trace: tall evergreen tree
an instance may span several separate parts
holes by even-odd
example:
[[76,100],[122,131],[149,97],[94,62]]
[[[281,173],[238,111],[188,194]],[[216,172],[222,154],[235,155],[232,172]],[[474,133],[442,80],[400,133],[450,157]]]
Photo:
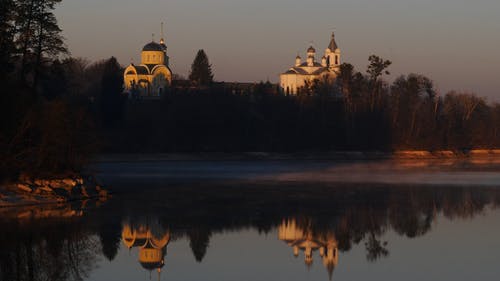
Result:
[[213,81],[213,74],[211,69],[211,65],[207,56],[205,52],[201,48],[198,52],[195,58],[191,67],[191,72],[189,76],[189,80],[193,83],[198,86],[206,86],[210,85]]
[[21,63],[20,76],[21,82],[26,83],[27,75],[29,68],[28,62],[32,56],[31,52],[33,45],[34,40],[33,39],[36,30],[34,22],[35,22],[34,17],[37,1],[33,0],[17,0],[15,23],[18,29],[17,31],[16,42],[21,58]]
[[123,79],[121,73],[121,67],[115,58],[113,57],[106,61],[104,68],[101,85],[101,104],[102,114],[104,125],[108,127],[112,127],[122,116],[123,97],[122,95],[123,89],[122,87],[123,83]]
[[7,73],[11,72],[13,68],[12,57],[15,51],[15,47],[13,42],[15,33],[14,18],[15,4],[13,0],[0,0],[0,79],[4,79]]
[[16,42],[18,46],[21,57],[21,79],[24,84],[30,71],[33,77],[33,88],[37,88],[42,67],[45,57],[54,58],[63,53],[67,53],[67,49],[64,42],[57,20],[53,12],[56,5],[63,0],[17,0],[17,11],[15,21],[18,31],[16,38]]
[[52,11],[55,9],[55,5],[63,0],[46,0],[44,1],[38,1],[38,4],[36,16],[37,29],[35,36],[36,41],[34,51],[35,58],[34,81],[34,88],[37,88],[40,76],[41,69],[43,62],[43,57],[46,56],[50,58],[54,58],[61,54],[69,53],[64,43],[64,40],[61,34],[62,30],[58,25],[57,20]]

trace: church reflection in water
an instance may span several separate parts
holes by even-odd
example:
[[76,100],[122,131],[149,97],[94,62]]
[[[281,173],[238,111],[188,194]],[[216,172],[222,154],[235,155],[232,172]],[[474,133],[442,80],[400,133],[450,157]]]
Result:
[[[134,219],[129,218],[123,221],[122,227],[121,240],[124,246],[130,251],[135,248],[138,249],[138,261],[140,265],[152,275],[153,271],[156,271],[160,281],[162,269],[165,265],[165,260],[167,253],[167,247],[170,241],[170,230],[162,226],[158,218],[154,217],[146,217],[148,218]],[[314,260],[313,254],[318,253],[321,261],[328,273],[330,281],[332,278],[333,272],[338,263],[339,256],[338,243],[332,231],[314,233],[312,226],[306,223],[300,224],[296,218],[284,219],[278,227],[278,239],[284,242],[293,249],[293,254],[296,258],[302,253],[304,257],[304,263],[309,269],[312,265]]]
[[[103,258],[119,264],[139,263],[145,273],[159,278],[164,277],[167,260],[184,263],[203,262],[208,251],[218,247],[231,247],[218,242],[210,247],[210,238],[231,233],[242,234],[243,244],[253,248],[253,241],[248,241],[245,232],[251,229],[265,234],[274,233],[276,248],[265,248],[264,251],[284,251],[278,254],[284,259],[275,261],[277,266],[284,261],[288,254],[296,256],[298,265],[290,265],[300,271],[305,270],[317,264],[326,281],[328,275],[331,280],[343,257],[356,246],[365,251],[367,262],[374,262],[389,255],[390,245],[384,234],[390,231],[405,239],[415,239],[431,232],[441,216],[450,220],[467,220],[500,206],[500,188],[424,187],[353,187],[336,189],[317,187],[289,187],[257,188],[251,186],[246,189],[240,186],[236,193],[234,188],[196,188],[190,190],[183,187],[178,190],[170,189],[168,196],[160,197],[156,203],[150,193],[143,197],[118,198],[79,216],[25,220],[8,219],[0,216],[0,228],[3,236],[0,240],[0,280],[89,280],[97,267],[109,265],[101,262]],[[167,248],[180,239],[188,240],[193,259],[184,260],[185,253],[174,252],[167,254]],[[222,261],[220,256],[213,255],[210,262]],[[121,250],[129,251],[129,257],[118,254]]]
[[303,252],[305,263],[309,269],[313,262],[313,253],[318,250],[321,258],[324,266],[328,272],[330,280],[332,279],[333,272],[338,263],[338,243],[333,232],[320,233],[314,234],[312,228],[308,226],[303,227],[299,225],[296,219],[284,219],[278,229],[278,239],[284,241],[289,246],[293,248],[293,253],[295,257],[299,257],[299,252]]
[[145,218],[132,221],[130,219],[123,221],[122,232],[122,243],[130,250],[133,248],[138,248],[138,261],[143,268],[151,272],[156,270],[158,274],[158,280],[160,280],[161,271],[165,264],[165,259],[167,252],[167,246],[170,241],[170,231],[162,226],[158,219]]

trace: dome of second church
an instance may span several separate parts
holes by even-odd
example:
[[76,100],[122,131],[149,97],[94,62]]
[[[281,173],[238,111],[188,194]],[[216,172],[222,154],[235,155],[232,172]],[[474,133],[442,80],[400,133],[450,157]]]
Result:
[[162,45],[155,42],[150,42],[143,47],[143,51],[163,51],[164,49],[164,47]]

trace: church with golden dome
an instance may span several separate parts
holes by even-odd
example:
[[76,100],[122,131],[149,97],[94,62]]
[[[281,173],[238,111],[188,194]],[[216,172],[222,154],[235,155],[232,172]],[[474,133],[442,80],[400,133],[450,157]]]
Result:
[[311,83],[315,80],[322,80],[326,79],[331,80],[336,78],[339,72],[341,61],[340,63],[341,52],[336,42],[334,33],[332,33],[330,42],[323,55],[319,63],[316,59],[316,49],[311,45],[307,50],[307,56],[305,62],[302,62],[302,58],[298,55],[295,60],[295,65],[280,75],[280,87],[282,92],[287,94],[294,95],[298,94],[301,88],[305,87],[307,83]]
[[137,65],[133,63],[126,67],[124,74],[124,85],[125,91],[131,98],[148,97],[160,97],[166,90],[172,81],[172,72],[169,66],[169,57],[167,54],[167,47],[163,35],[163,23],[162,25],[162,37],[159,42],[155,42],[154,39],[143,47],[141,55],[141,64]]

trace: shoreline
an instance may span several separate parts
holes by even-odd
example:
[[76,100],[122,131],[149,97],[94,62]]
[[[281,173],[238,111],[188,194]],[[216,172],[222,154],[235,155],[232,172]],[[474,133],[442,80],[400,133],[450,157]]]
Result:
[[416,150],[403,150],[391,152],[371,151],[341,151],[319,152],[279,153],[257,152],[246,152],[224,153],[209,152],[189,153],[104,153],[96,156],[92,159],[91,163],[112,162],[141,162],[145,161],[149,162],[156,161],[242,161],[246,160],[250,161],[259,160],[320,160],[343,161],[382,160],[429,160],[452,159],[491,158],[500,158],[500,149],[478,149],[465,152],[461,151],[443,150],[436,151]]
[[[148,171],[129,164],[140,163],[148,163],[149,167],[155,167],[155,162],[165,162],[159,172],[163,177],[156,175],[152,175],[153,179],[169,179],[173,181],[188,178],[192,181],[211,179],[228,180],[249,176],[265,176],[269,169],[276,169],[275,173],[296,173],[305,171],[293,161],[305,161],[320,169],[326,168],[320,163],[356,163],[360,164],[367,160],[367,166],[372,161],[380,161],[392,163],[381,172],[398,170],[397,166],[404,170],[409,169],[420,169],[438,162],[447,162],[443,167],[448,168],[450,162],[470,161],[474,164],[484,164],[495,165],[497,170],[500,163],[500,148],[491,150],[472,150],[465,153],[447,150],[441,151],[412,151],[408,150],[391,152],[344,152],[334,151],[330,152],[276,153],[255,152],[243,153],[176,153],[168,154],[164,153],[138,154],[105,154],[97,155],[90,163],[88,167],[90,174],[96,174],[96,166],[126,163],[130,173],[145,173],[143,177],[148,175]],[[61,204],[90,199],[108,199],[109,191],[103,188],[101,183],[93,176],[78,176],[70,178],[48,179],[33,179],[21,177],[18,181],[0,186],[0,208],[10,208]],[[246,161],[252,166],[252,162],[270,162],[270,165],[278,165],[283,168],[269,167],[260,169],[247,168]],[[193,162],[192,168],[179,167],[175,162]],[[108,177],[123,177],[119,171],[113,171]],[[211,164],[221,162],[223,166],[215,169]],[[371,166],[357,168],[369,169],[371,173],[375,172]],[[283,164],[272,164],[274,160]],[[347,172],[338,168],[342,174]],[[311,172],[306,168],[305,172]]]
[[41,179],[22,176],[18,181],[4,184],[0,186],[0,215],[3,208],[9,208],[52,205],[63,204],[91,199],[100,199],[104,200],[108,198],[109,194],[94,177],[81,177],[63,178]]

